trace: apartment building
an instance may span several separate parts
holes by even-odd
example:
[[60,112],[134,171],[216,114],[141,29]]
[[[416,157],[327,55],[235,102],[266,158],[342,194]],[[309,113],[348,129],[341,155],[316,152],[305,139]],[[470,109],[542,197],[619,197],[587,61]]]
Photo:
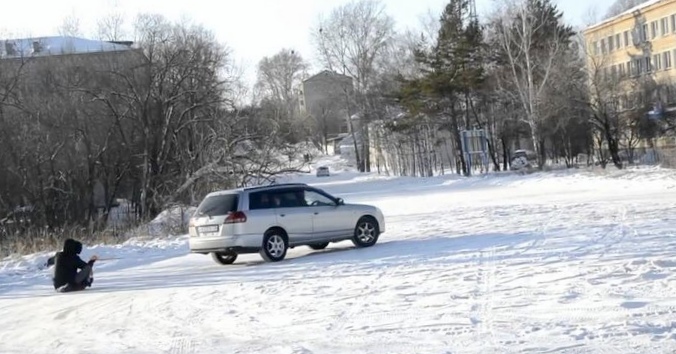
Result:
[[[676,116],[676,0],[648,0],[642,4],[591,26],[584,30],[584,39],[587,49],[587,65],[592,75],[590,80],[600,80],[604,85],[596,88],[600,99],[615,101],[620,112],[631,114],[644,114],[663,122],[663,118],[673,121]],[[676,148],[676,139],[668,134],[649,139],[639,139],[639,143],[630,143],[632,134],[627,134],[620,141],[621,148],[628,148],[633,144],[635,148],[659,147],[672,149]]]
[[354,104],[350,102],[353,94],[353,81],[352,77],[334,72],[329,70],[324,70],[314,75],[303,81],[299,88],[300,100],[299,104],[302,113],[310,115],[316,120],[325,139],[330,139],[350,131],[347,122],[347,117],[354,114]]
[[[62,93],[41,89],[48,77],[50,82],[58,80],[69,85],[79,85],[80,89],[99,89],[103,85],[114,85],[109,72],[113,70],[133,80],[118,84],[124,87],[129,82],[137,81],[139,89],[147,87],[150,73],[143,51],[127,41],[102,41],[66,36],[0,39],[0,84],[17,79],[15,95],[31,105],[30,109],[37,113],[49,111],[52,104],[60,99]],[[102,179],[94,179],[92,187],[92,200],[94,208],[105,208],[109,203]],[[49,135],[51,131],[60,132],[72,128],[63,128],[58,121],[54,123],[46,121],[53,118],[60,119],[58,114],[36,114],[45,126],[45,130],[35,131],[36,135],[45,134]],[[5,117],[10,120],[21,119],[22,111],[11,105],[0,106]],[[73,134],[75,152],[85,152],[87,148],[77,134]],[[80,113],[85,114],[93,110],[83,109]],[[55,110],[66,111],[62,106]],[[67,101],[73,98],[69,97],[65,101],[71,103],[77,101]],[[95,100],[86,99],[89,103]]]
[[589,65],[594,65],[606,75],[610,75],[620,79],[649,77],[657,83],[672,85],[676,83],[676,0],[650,0],[642,4],[587,28],[584,32],[585,40],[591,53]]

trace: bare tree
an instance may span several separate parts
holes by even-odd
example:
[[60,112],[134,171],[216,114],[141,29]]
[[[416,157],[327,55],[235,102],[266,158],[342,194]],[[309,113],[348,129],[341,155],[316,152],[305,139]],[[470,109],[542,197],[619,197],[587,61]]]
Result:
[[[355,79],[356,88],[354,97],[348,97],[352,106],[357,107],[360,113],[359,137],[362,142],[362,153],[356,158],[361,171],[370,171],[368,124],[373,120],[373,116],[377,110],[367,97],[367,93],[375,83],[378,72],[378,58],[383,55],[388,43],[395,34],[394,22],[390,16],[386,14],[384,5],[379,0],[355,0],[335,8],[327,18],[321,18],[317,27],[313,30],[312,38],[320,60],[326,68],[349,75]],[[355,152],[358,148],[356,129],[351,129],[352,135],[355,142]],[[353,124],[350,118],[347,123]]]
[[79,18],[76,17],[74,13],[64,18],[62,23],[56,31],[62,36],[71,36],[76,37],[82,35]]
[[595,3],[591,3],[593,4],[588,5],[587,9],[584,14],[582,20],[585,26],[591,26],[594,24],[599,22],[600,18],[598,7],[599,6]]
[[[263,105],[240,108],[235,103],[244,91],[239,69],[234,66],[229,49],[214,38],[213,34],[200,26],[187,23],[173,23],[158,15],[141,15],[135,23],[137,45],[116,50],[73,55],[41,56],[0,60],[0,160],[4,161],[0,174],[0,252],[44,249],[64,237],[91,238],[105,233],[106,219],[119,198],[131,201],[141,221],[152,218],[161,210],[175,203],[194,203],[212,190],[272,181],[278,173],[301,170],[303,162],[298,162],[299,147],[280,141],[278,126],[273,124],[275,110]],[[18,235],[9,241],[7,234]]]
[[438,38],[438,34],[441,27],[438,14],[437,14],[430,10],[429,10],[424,14],[419,17],[419,21],[421,28],[421,38],[424,42],[431,43],[435,43]]
[[258,78],[255,86],[262,100],[268,107],[275,118],[274,122],[280,125],[283,134],[291,141],[297,141],[307,137],[308,129],[303,129],[299,109],[299,88],[303,80],[307,75],[307,64],[300,55],[293,50],[284,49],[271,57],[265,57],[258,63]]
[[301,56],[293,50],[287,49],[283,49],[272,57],[265,57],[258,63],[258,78],[256,86],[261,92],[264,95],[278,101],[288,103],[295,100],[295,90],[307,73],[308,66]]
[[[557,63],[559,57],[567,48],[567,40],[572,34],[572,30],[560,24],[556,19],[561,16],[552,12],[550,3],[544,4],[528,0],[515,0],[505,4],[504,8],[500,9],[500,14],[496,22],[498,43],[507,63],[510,72],[505,79],[510,85],[504,92],[514,96],[515,101],[520,104],[523,114],[522,120],[529,126],[535,152],[538,158],[539,168],[543,168],[545,161],[544,141],[542,130],[543,122],[546,118],[546,112],[542,106],[548,86],[556,83],[552,81],[552,73]],[[513,87],[515,92],[509,93]]]
[[331,70],[341,72],[355,78],[357,90],[361,92],[366,91],[376,74],[375,64],[388,42],[395,35],[394,22],[390,16],[386,14],[384,5],[379,0],[359,0],[347,3],[334,9],[327,19],[320,19],[318,27],[313,30],[312,36],[320,61]]
[[581,52],[584,48],[580,42],[574,42],[559,56],[559,63],[552,72],[552,81],[558,83],[554,85],[549,85],[545,93],[545,101],[542,106],[546,113],[542,128],[542,132],[548,143],[546,148],[549,157],[557,164],[562,157],[567,167],[572,167],[577,161],[577,155],[589,151],[592,144],[591,139],[591,127],[589,123],[589,109],[585,103],[587,98],[585,91],[580,89],[588,84],[585,58]]
[[126,35],[124,28],[125,22],[123,13],[117,12],[113,12],[103,17],[97,21],[97,30],[98,38],[102,40],[109,41],[118,41],[123,40]]
[[595,55],[592,49],[587,47],[585,53],[587,64],[587,80],[581,90],[588,90],[587,99],[589,109],[590,121],[594,129],[597,152],[601,164],[605,167],[608,153],[613,164],[618,168],[622,168],[622,162],[619,155],[619,147],[623,129],[621,116],[625,106],[629,103],[625,98],[625,90],[632,88],[631,71],[615,72],[610,71],[610,58],[606,55]]

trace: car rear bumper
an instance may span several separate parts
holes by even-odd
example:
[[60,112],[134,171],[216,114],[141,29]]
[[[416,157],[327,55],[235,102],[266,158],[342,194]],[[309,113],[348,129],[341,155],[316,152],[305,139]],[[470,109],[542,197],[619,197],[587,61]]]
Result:
[[191,253],[225,252],[230,251],[240,253],[247,253],[256,252],[261,248],[262,242],[262,235],[235,235],[231,236],[189,237],[189,248]]

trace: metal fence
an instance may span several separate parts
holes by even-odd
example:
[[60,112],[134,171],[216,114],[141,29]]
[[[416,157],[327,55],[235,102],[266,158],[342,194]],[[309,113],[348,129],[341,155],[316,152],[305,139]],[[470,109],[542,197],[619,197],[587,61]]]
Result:
[[[660,166],[666,168],[676,168],[676,148],[658,148],[637,148],[632,151],[634,158],[633,164]],[[623,158],[629,155],[629,151],[623,151]]]

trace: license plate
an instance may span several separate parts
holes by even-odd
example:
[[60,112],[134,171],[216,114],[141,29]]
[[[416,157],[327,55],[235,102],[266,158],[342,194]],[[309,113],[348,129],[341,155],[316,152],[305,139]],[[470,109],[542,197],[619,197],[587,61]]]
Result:
[[209,226],[203,226],[198,228],[199,233],[203,234],[208,233],[217,233],[219,230],[219,226],[217,225],[213,225]]

